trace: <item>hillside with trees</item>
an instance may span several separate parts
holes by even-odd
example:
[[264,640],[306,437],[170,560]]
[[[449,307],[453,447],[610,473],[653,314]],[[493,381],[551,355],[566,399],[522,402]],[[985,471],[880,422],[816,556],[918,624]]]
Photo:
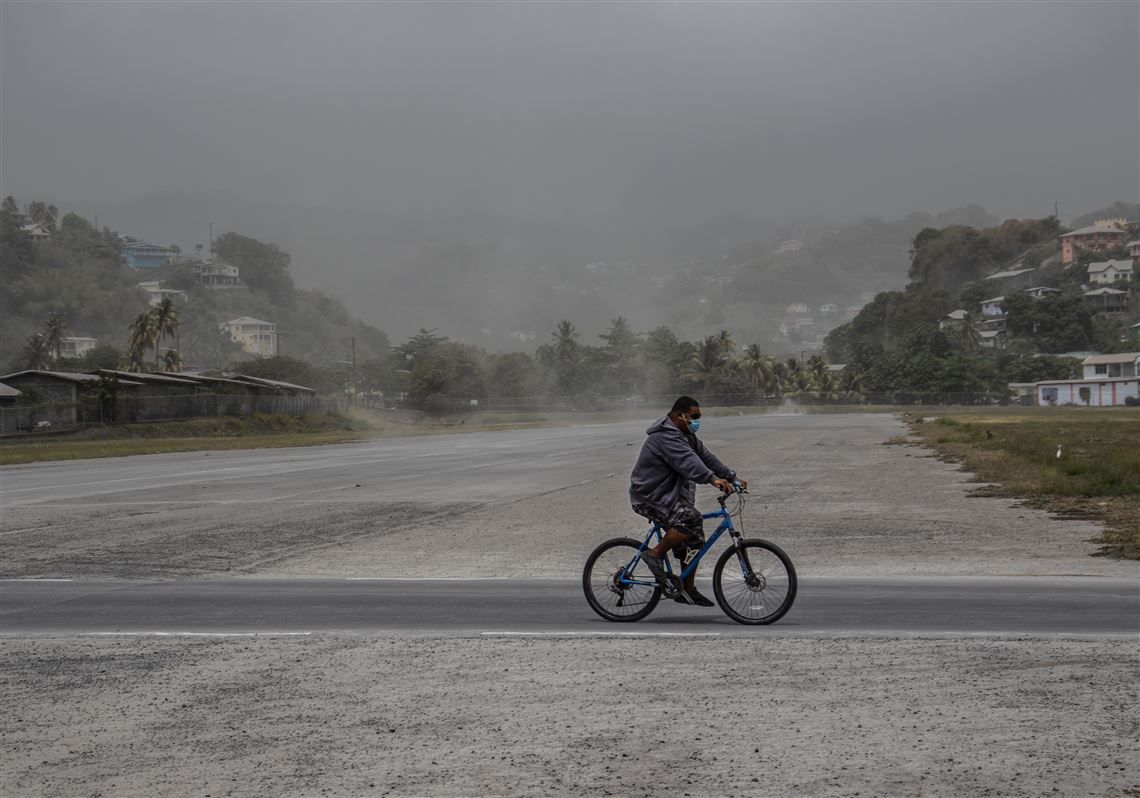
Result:
[[[502,241],[442,239],[432,246],[405,239],[403,253],[417,268],[384,287],[375,300],[398,303],[411,283],[420,282],[418,297],[433,288],[467,294],[467,314],[475,322],[503,324],[497,309],[508,307],[527,324],[509,351],[450,337],[427,325],[394,347],[385,333],[353,317],[341,301],[295,284],[291,254],[275,244],[230,231],[213,241],[213,258],[239,268],[242,284],[219,291],[201,283],[201,258],[182,256],[169,266],[137,272],[123,264],[121,235],[68,213],[57,224],[55,208],[34,202],[22,212],[9,197],[0,217],[0,248],[6,277],[0,289],[0,344],[7,367],[173,369],[188,365],[216,369],[239,368],[246,373],[443,412],[478,403],[502,406],[541,402],[573,406],[689,391],[709,402],[852,401],[889,393],[1004,394],[1006,383],[1072,376],[1076,361],[1065,353],[1127,348],[1123,331],[1137,315],[1136,298],[1124,313],[1095,312],[1083,295],[1084,266],[1097,254],[1082,252],[1073,267],[1062,266],[1058,256],[1059,223],[1052,217],[1001,222],[973,206],[939,215],[914,214],[896,222],[871,219],[833,229],[772,227],[766,238],[729,250],[727,256],[678,266],[596,261],[572,276],[523,258],[502,260]],[[852,304],[871,285],[904,285],[902,290],[881,290],[849,321],[830,330],[823,352],[811,356],[780,328],[786,302]],[[1004,300],[1005,347],[986,346],[979,304],[1002,291],[994,272],[1031,269],[1037,286],[1055,289],[1038,298],[1013,289]],[[252,358],[218,328],[222,322],[244,315],[274,322],[281,334],[278,357]],[[66,334],[97,338],[102,345],[75,363],[60,362],[59,341]],[[164,288],[183,293],[152,304],[138,283],[157,279]],[[620,305],[634,293],[653,301],[653,313],[626,314]],[[48,232],[34,241],[23,228],[31,220]],[[960,311],[958,323],[947,323],[951,311]]]
[[[244,285],[234,290],[218,291],[204,286],[195,276],[196,259],[183,257],[164,268],[136,270],[126,265],[120,253],[125,240],[112,229],[97,230],[84,218],[70,212],[56,222],[57,210],[42,203],[30,203],[23,213],[11,196],[0,207],[0,249],[5,275],[0,287],[0,359],[5,369],[122,367],[137,370],[190,366],[219,370],[250,359],[219,327],[222,322],[245,315],[277,323],[287,353],[322,365],[355,357],[363,359],[385,355],[390,345],[385,333],[352,317],[341,302],[318,291],[296,289],[291,278],[289,255],[275,246],[230,232],[218,238],[215,254],[240,268]],[[74,362],[61,362],[59,340],[71,336],[94,338],[100,345]],[[183,292],[177,300],[167,296],[154,305],[138,283],[157,280],[164,288]],[[24,227],[34,221],[48,234],[44,240],[34,240]]]
[[[1069,268],[1060,263],[1058,237],[1065,231],[1054,217],[1034,220],[1010,220],[983,230],[964,225],[922,229],[915,237],[910,254],[909,283],[904,290],[879,293],[852,321],[833,330],[826,338],[826,354],[831,361],[845,363],[847,377],[865,392],[1000,392],[1007,383],[1078,377],[1078,359],[1064,353],[1126,351],[1131,345],[1126,330],[1140,314],[1135,294],[1129,307],[1120,313],[1096,313],[1084,294],[1087,262],[1120,253],[1082,253]],[[1000,292],[1006,347],[982,350],[980,303]],[[1005,289],[1002,281],[991,279],[995,274],[1030,269],[1035,287],[1050,289],[1037,298],[1019,289]],[[948,320],[952,311],[966,311],[962,320]]]

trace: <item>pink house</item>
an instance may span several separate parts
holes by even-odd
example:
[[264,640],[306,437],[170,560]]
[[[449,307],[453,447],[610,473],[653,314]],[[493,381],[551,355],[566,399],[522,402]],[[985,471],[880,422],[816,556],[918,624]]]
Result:
[[1061,258],[1063,264],[1072,263],[1075,258],[1077,248],[1101,252],[1127,243],[1129,236],[1125,220],[1099,220],[1093,225],[1064,234],[1060,238],[1062,251]]

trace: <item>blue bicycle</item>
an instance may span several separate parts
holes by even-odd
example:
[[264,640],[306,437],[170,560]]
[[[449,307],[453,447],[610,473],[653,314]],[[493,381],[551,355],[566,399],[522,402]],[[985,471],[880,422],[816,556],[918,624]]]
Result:
[[751,625],[770,624],[780,619],[791,607],[796,596],[797,578],[793,564],[784,551],[774,544],[760,539],[745,539],[731,520],[741,515],[745,502],[743,490],[738,488],[733,494],[738,498],[738,505],[731,511],[726,508],[727,493],[717,498],[721,509],[702,515],[706,519],[721,519],[715,531],[687,564],[678,564],[679,574],[675,573],[669,557],[663,557],[669,577],[667,583],[659,583],[641,559],[641,553],[662,539],[666,530],[654,522],[642,542],[629,537],[614,538],[599,545],[588,557],[583,571],[583,588],[590,607],[606,620],[617,622],[640,621],[653,611],[663,594],[669,598],[676,596],[685,578],[697,568],[701,560],[723,533],[729,532],[733,542],[717,561],[712,578],[715,597],[722,610],[734,621]]

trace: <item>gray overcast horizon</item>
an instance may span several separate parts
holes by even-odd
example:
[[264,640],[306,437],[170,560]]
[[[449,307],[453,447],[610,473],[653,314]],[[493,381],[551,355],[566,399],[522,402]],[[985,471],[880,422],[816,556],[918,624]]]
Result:
[[1002,217],[1047,215],[1060,202],[1063,216],[1140,198],[1140,2],[602,4],[598,3],[5,3],[0,8],[0,191],[26,199],[120,201],[158,190],[230,191],[250,201],[338,206],[418,219],[475,210],[522,218],[598,225],[695,222],[721,215],[759,217],[900,215],[976,203]]

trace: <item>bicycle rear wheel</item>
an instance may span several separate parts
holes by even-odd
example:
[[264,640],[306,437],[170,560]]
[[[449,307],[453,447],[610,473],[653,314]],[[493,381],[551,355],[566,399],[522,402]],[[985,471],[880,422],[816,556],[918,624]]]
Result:
[[719,605],[728,616],[739,623],[753,625],[769,624],[778,620],[790,609],[796,596],[797,578],[795,570],[788,556],[777,545],[758,539],[748,539],[724,552],[716,564],[713,577],[713,587]]
[[587,601],[594,611],[607,620],[617,622],[637,621],[647,616],[656,606],[662,593],[653,575],[638,556],[642,542],[631,538],[614,538],[599,545],[588,557],[583,572],[583,587]]

